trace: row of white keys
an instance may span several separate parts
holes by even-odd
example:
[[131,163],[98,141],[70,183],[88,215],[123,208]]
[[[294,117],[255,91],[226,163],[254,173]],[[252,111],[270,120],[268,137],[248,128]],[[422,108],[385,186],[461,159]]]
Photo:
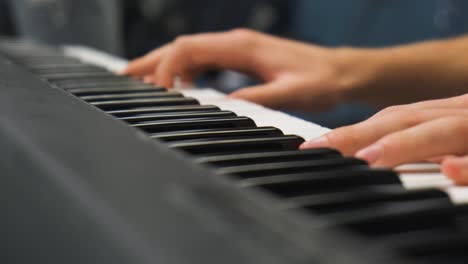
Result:
[[[225,110],[230,110],[241,116],[247,116],[253,119],[258,126],[274,126],[282,130],[286,134],[296,134],[308,140],[318,137],[329,131],[329,129],[320,126],[289,115],[282,112],[272,110],[246,101],[227,98],[224,94],[212,89],[207,88],[203,89],[198,88],[196,89],[179,89],[180,92],[187,96],[195,98],[202,104],[210,104],[215,105]],[[126,65],[127,61],[97,50],[79,46],[67,46],[63,49],[68,56],[79,58],[82,61],[103,67],[114,72],[120,72]]]
[[279,111],[272,110],[256,104],[242,100],[234,99],[226,97],[226,95],[213,89],[207,88],[193,88],[189,89],[180,89],[179,91],[186,95],[197,99],[202,104],[215,105],[224,110],[229,110],[241,116],[246,116],[254,120],[257,126],[273,126],[282,130],[284,134],[294,134],[302,137],[306,140],[313,139],[322,135],[329,131],[329,129],[303,120],[289,115]]
[[[329,129],[281,112],[272,110],[250,102],[228,98],[222,93],[214,90],[205,88],[206,89],[179,89],[183,94],[197,99],[202,104],[209,104],[217,106],[224,110],[230,110],[241,116],[246,116],[252,118],[258,126],[273,126],[279,128],[286,134],[293,134],[301,136],[306,140],[314,139],[330,131]],[[441,173],[438,165],[425,163],[423,164],[410,164],[398,167],[397,169],[404,186],[409,189],[437,188],[446,191],[455,204],[468,204],[468,187],[462,187],[454,186],[453,182]],[[115,72],[119,72],[124,68],[127,63],[125,60],[90,48],[78,46],[69,46],[64,48],[65,53],[70,56],[78,58],[88,63],[91,63],[103,67]]]

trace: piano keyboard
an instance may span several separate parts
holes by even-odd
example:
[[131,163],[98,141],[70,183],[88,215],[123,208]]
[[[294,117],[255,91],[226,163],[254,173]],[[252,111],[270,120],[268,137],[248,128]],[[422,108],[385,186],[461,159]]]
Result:
[[468,189],[464,187],[456,187],[432,165],[408,165],[398,168],[399,173],[383,169],[371,169],[363,161],[349,157],[344,157],[336,151],[329,149],[296,150],[303,141],[323,135],[328,129],[300,119],[244,101],[230,99],[211,89],[177,89],[169,91],[126,77],[113,74],[125,67],[126,61],[83,47],[64,47],[65,57],[53,50],[33,48],[7,47],[3,52],[16,63],[26,68],[55,87],[63,90],[134,128],[144,132],[148,138],[164,143],[168,148],[184,153],[198,165],[209,168],[216,176],[230,179],[237,188],[251,190],[263,190],[277,199],[273,210],[306,212],[326,220],[313,227],[319,229],[343,228],[373,243],[381,244],[405,259],[444,264],[446,260],[467,261],[466,254],[468,238],[466,231],[468,211]]
[[[279,111],[275,111],[246,101],[228,98],[222,93],[213,89],[207,88],[192,88],[188,89],[178,89],[181,93],[188,97],[192,97],[198,100],[201,104],[210,105],[216,105],[222,109],[231,111],[241,116],[247,116],[254,120],[258,126],[274,126],[278,128],[286,134],[292,134],[300,136],[306,140],[314,139],[328,132],[329,129],[289,115]],[[409,164],[401,166],[396,169],[403,184],[408,189],[418,189],[435,188],[443,190],[448,193],[453,203],[458,204],[464,204],[468,203],[468,187],[455,186],[453,182],[441,173],[438,164]],[[105,68],[113,72],[117,73],[125,68],[127,61],[87,47],[77,46],[65,46],[64,51],[68,56],[76,58],[88,63]]]

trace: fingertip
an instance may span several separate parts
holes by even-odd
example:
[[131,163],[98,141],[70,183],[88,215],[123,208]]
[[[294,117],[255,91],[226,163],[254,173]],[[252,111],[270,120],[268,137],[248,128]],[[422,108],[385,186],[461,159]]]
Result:
[[149,83],[147,84],[152,83],[153,83],[153,76],[151,75],[147,75],[143,77],[143,82],[145,83]]
[[129,75],[142,76],[152,72],[155,67],[157,67],[159,60],[146,55],[146,56],[141,57],[133,60],[129,62],[124,70],[128,76]]
[[235,99],[239,99],[254,102],[265,106],[269,106],[268,101],[264,99],[262,93],[264,92],[258,89],[266,89],[262,87],[261,88],[253,87],[248,87],[246,88],[242,88],[229,94],[229,97]]
[[325,148],[330,147],[330,143],[327,137],[325,136],[324,136],[311,140],[307,141],[301,144],[299,148],[302,149],[321,148]]
[[118,71],[117,72],[118,75],[128,75],[128,67],[126,67]]
[[173,88],[174,88],[173,81],[170,77],[166,76],[160,77],[159,76],[154,79],[153,80],[155,85],[168,88],[168,89]]
[[152,82],[154,85],[161,86],[168,88],[171,88],[171,86],[167,84],[166,77],[160,73],[161,72],[157,70],[152,76]]
[[442,164],[442,171],[446,176],[450,178],[456,183],[462,185],[468,185],[468,158],[460,158],[456,157],[458,158],[449,158],[445,160]]
[[237,91],[233,92],[227,95],[228,98],[235,99],[242,99],[242,94]]
[[135,71],[136,66],[132,63],[129,63],[124,69],[119,72],[120,74],[125,75],[136,75],[137,73],[136,69]]
[[356,153],[356,158],[362,159],[366,161],[371,165],[377,166],[382,165],[378,162],[382,162],[383,154],[383,150],[382,146],[378,144],[374,144],[361,150]]

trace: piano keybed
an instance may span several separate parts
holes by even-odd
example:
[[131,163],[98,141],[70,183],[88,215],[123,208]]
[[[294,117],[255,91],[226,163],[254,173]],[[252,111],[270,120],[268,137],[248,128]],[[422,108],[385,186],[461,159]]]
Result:
[[[277,199],[274,210],[289,211],[297,210],[325,219],[319,229],[342,228],[373,243],[380,243],[396,254],[406,259],[435,263],[467,263],[468,227],[468,205],[454,204],[447,193],[433,188],[416,188],[409,190],[404,187],[401,178],[395,171],[369,168],[365,162],[351,157],[344,157],[337,151],[330,149],[297,150],[303,141],[325,133],[327,129],[247,102],[226,100],[218,93],[208,90],[168,90],[150,85],[129,77],[117,75],[108,69],[95,65],[94,57],[99,57],[92,51],[86,51],[88,55],[79,59],[66,56],[55,50],[30,48],[24,49],[9,48],[2,51],[10,58],[55,87],[63,90],[134,128],[144,132],[149,138],[165,143],[167,147],[184,153],[198,165],[208,167],[216,177],[227,177],[238,188],[256,191],[265,191]],[[126,63],[100,54],[101,62],[116,66],[112,70],[120,69]],[[77,55],[76,48],[69,48],[66,52]],[[247,117],[253,113],[259,113],[253,118]]]

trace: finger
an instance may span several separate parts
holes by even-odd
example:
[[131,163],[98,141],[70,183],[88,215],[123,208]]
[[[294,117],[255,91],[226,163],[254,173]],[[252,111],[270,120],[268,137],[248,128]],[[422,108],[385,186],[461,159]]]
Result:
[[153,51],[144,56],[131,61],[123,71],[122,73],[125,74],[137,76],[142,76],[150,74],[154,71],[154,69],[159,63],[164,53],[168,52],[170,48],[170,44],[166,45]]
[[355,156],[367,161],[374,166],[383,167],[391,167],[405,163],[421,161],[433,157],[448,155],[460,155],[468,152],[468,139],[466,136],[468,133],[468,118],[462,117],[447,117],[420,124],[420,125],[385,136],[375,143],[358,152]]
[[170,64],[180,59],[173,58],[172,56],[176,56],[179,54],[167,54],[168,58],[163,59],[160,65],[156,68],[152,77],[152,82],[157,85],[168,88],[173,88],[177,85],[175,84],[176,78],[182,83],[187,84],[193,83],[195,79],[203,70],[200,68],[189,68],[182,70],[175,70],[171,72],[169,71]]
[[148,83],[152,83],[154,82],[153,75],[145,75],[143,78],[143,82]]
[[412,104],[413,107],[418,108],[466,108],[468,105],[468,94],[464,95],[450,98],[433,100],[420,102]]
[[[318,148],[332,148],[340,150],[345,155],[354,155],[356,152],[364,147],[369,145],[388,134],[402,129],[407,128],[408,122],[404,122],[407,120],[402,120],[396,115],[387,115],[381,117],[367,120],[354,125],[338,128],[317,139],[305,142],[300,147],[301,149]],[[403,116],[400,118],[410,118],[407,116]]]
[[419,111],[405,109],[400,111],[390,112],[383,114],[374,116],[367,120],[354,125],[336,129],[330,132],[323,137],[312,141],[307,141],[301,145],[301,149],[328,147],[338,149],[345,155],[353,155],[359,150],[375,142],[388,134],[401,130],[412,127],[427,121],[440,118],[447,116],[451,116],[464,115],[468,117],[468,111],[453,109],[432,109]]
[[446,159],[442,164],[442,170],[444,174],[450,178],[456,183],[460,185],[468,185],[468,156],[464,156],[466,157],[454,157]]
[[291,96],[288,92],[287,85],[282,82],[278,81],[255,86],[247,87],[241,89],[234,92],[229,95],[230,98],[241,99],[249,101],[272,108],[283,108],[291,104],[292,102]]
[[376,115],[386,114],[392,112],[404,110],[411,110],[434,109],[455,109],[464,108],[468,107],[468,94],[464,95],[450,98],[431,100],[413,103],[411,104],[396,106],[389,107],[378,113]]
[[187,76],[192,72],[200,72],[209,69],[219,69],[217,68],[230,69],[245,72],[253,72],[252,69],[256,70],[254,59],[256,40],[259,34],[248,31],[233,31],[226,33],[214,33],[202,34],[189,37],[182,37],[177,39],[169,52],[163,56],[159,65],[155,76],[159,84],[164,86],[171,87],[175,76]]
[[426,159],[426,161],[433,163],[438,163],[440,164],[445,160],[449,158],[454,157],[453,155],[446,155],[442,156],[434,157]]

